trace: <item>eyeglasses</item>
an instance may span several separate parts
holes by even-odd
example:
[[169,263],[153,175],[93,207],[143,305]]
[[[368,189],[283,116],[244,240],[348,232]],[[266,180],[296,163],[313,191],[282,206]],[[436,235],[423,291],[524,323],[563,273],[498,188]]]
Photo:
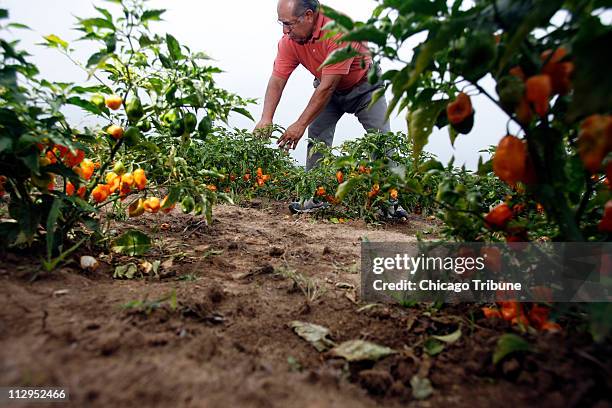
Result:
[[287,29],[292,30],[295,25],[298,24],[304,15],[306,13],[304,13],[302,14],[296,18],[296,20],[292,22],[285,22],[278,20],[277,19],[277,23]]

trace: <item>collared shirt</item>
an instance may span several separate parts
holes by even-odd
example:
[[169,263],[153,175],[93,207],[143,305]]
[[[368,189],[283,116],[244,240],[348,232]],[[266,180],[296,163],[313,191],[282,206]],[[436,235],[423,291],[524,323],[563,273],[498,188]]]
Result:
[[[273,75],[284,79],[288,79],[297,66],[301,64],[316,77],[320,80],[323,74],[340,74],[344,76],[338,85],[338,90],[347,90],[355,86],[366,74],[371,61],[366,43],[351,42],[352,47],[366,56],[357,56],[336,64],[329,65],[320,70],[320,66],[333,51],[346,47],[348,43],[335,43],[340,34],[331,38],[321,39],[327,31],[321,29],[331,20],[320,12],[311,39],[304,44],[300,44],[293,40],[285,33],[278,44],[278,51],[273,70]],[[362,61],[365,57],[364,67],[362,67]]]

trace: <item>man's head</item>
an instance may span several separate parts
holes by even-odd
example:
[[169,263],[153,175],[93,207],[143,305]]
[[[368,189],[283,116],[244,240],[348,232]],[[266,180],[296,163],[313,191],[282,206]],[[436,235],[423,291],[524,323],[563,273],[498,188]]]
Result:
[[314,30],[317,19],[320,6],[318,0],[279,0],[277,11],[278,11],[278,20],[283,26],[283,33],[288,35],[293,40],[301,44],[306,43],[311,37]]

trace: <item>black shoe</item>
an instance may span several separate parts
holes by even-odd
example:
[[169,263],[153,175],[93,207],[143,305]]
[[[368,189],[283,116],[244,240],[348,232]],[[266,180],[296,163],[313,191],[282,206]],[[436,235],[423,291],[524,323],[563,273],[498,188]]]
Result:
[[302,202],[304,203],[298,202],[292,202],[289,206],[289,210],[294,214],[306,213],[310,213],[318,211],[323,209],[329,207],[328,202],[316,201],[312,198]]
[[396,201],[390,201],[383,210],[384,216],[388,219],[393,219],[397,220],[402,219],[407,219],[409,215],[407,211]]

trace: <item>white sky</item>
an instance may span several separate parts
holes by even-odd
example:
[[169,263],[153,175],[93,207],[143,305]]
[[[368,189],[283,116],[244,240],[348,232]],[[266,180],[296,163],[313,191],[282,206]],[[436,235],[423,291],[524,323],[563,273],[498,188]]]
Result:
[[[283,28],[276,23],[276,0],[245,1],[241,0],[208,1],[180,0],[171,1],[150,0],[147,7],[153,9],[166,8],[165,21],[151,24],[153,31],[163,34],[169,32],[194,51],[204,51],[216,60],[216,64],[226,72],[215,77],[219,86],[246,97],[259,98],[260,103],[248,108],[257,120],[260,116],[263,105],[263,97]],[[11,21],[29,25],[34,31],[14,30],[13,34],[22,40],[22,44],[32,55],[32,59],[39,67],[43,76],[54,81],[84,82],[87,76],[56,51],[37,46],[43,35],[54,34],[69,42],[79,37],[80,32],[73,30],[76,17],[92,17],[97,14],[90,0],[0,0],[0,7],[9,9]],[[444,162],[455,156],[455,166],[464,164],[474,169],[478,160],[478,151],[498,142],[506,133],[506,117],[483,96],[475,96],[473,102],[476,112],[475,127],[469,135],[460,135],[453,148],[450,144],[447,130],[435,131],[425,149],[435,154]],[[313,91],[311,74],[301,67],[290,77],[274,121],[285,128],[293,123],[304,109]],[[358,20],[366,20],[377,3],[373,0],[326,0],[326,4],[339,10]],[[360,136],[365,132],[354,116],[346,114],[338,124],[334,144]],[[73,43],[77,58],[84,62],[96,49],[89,43]],[[405,112],[392,116],[392,131],[406,131]],[[230,126],[251,129],[255,124],[239,115],[233,115],[230,121]],[[305,163],[306,145],[305,135],[293,155],[301,163]],[[95,1],[97,6],[111,9],[116,6],[109,2]],[[492,83],[485,78],[481,83],[487,90],[493,88]],[[79,111],[68,112],[71,117],[79,117]],[[383,70],[393,67],[383,63]]]

